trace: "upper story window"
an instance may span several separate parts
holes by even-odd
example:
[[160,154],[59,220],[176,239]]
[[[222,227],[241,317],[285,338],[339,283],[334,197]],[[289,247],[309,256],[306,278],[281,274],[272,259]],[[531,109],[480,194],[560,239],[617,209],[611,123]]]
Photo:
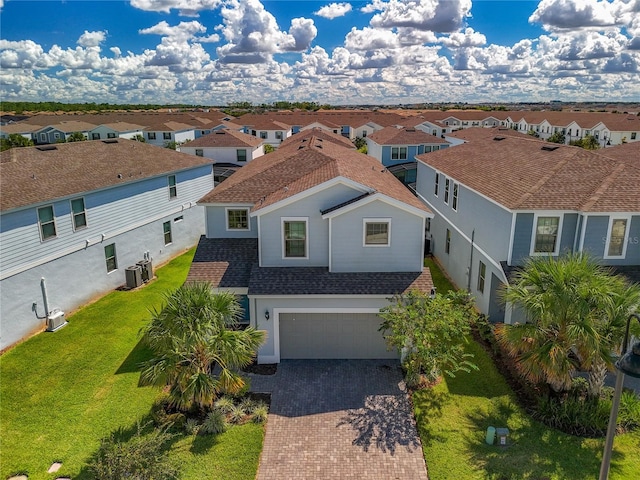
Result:
[[445,179],[445,183],[444,200],[445,204],[447,204],[449,203],[450,185],[450,179],[448,178]]
[[177,191],[176,176],[174,175],[170,175],[166,178],[168,178],[169,196],[170,199],[178,197],[177,196]]
[[391,219],[364,219],[364,242],[363,240],[364,246],[380,246],[385,247],[390,245],[390,227]]
[[477,286],[477,290],[481,292],[482,293],[484,293],[485,282],[486,272],[486,266],[481,260],[479,263],[478,277]]
[[148,132],[147,136],[149,140],[155,140],[156,138],[156,133],[154,132]]
[[113,271],[117,269],[117,263],[115,243],[113,244],[109,244],[104,247],[105,257],[107,272]]
[[368,131],[364,130],[362,132],[362,138],[366,138],[367,136],[367,132]]
[[71,207],[73,219],[73,224],[74,230],[78,230],[87,227],[86,213],[84,200],[83,198],[71,199]]
[[440,174],[438,173],[435,174],[434,194],[437,197],[439,193],[439,182]]
[[263,139],[267,139],[268,134],[267,133],[266,131],[261,131],[260,134],[260,138]]
[[203,157],[203,149],[196,149],[195,151],[195,155],[198,156]]
[[610,258],[623,257],[626,255],[626,251],[628,232],[629,218],[615,218],[611,217],[609,222],[608,233],[605,249],[606,254],[605,258]]
[[407,147],[392,147],[391,158],[393,160],[402,160],[407,159]]
[[534,244],[532,254],[556,254],[559,246],[558,238],[560,229],[560,216],[537,216],[536,218],[534,234]]
[[630,136],[631,141],[632,140],[636,140],[637,136],[637,132],[632,132]]
[[283,219],[283,258],[308,258],[307,237],[308,232],[306,219],[288,218],[290,219]]
[[226,209],[227,215],[227,230],[249,230],[249,216],[248,209],[245,208],[241,209],[231,208]]
[[39,226],[42,240],[45,240],[56,237],[56,228],[53,205],[42,207],[37,209]]
[[452,207],[452,209],[457,211],[458,203],[458,193],[459,187],[458,183],[454,182],[453,185]]
[[101,138],[100,133],[92,133],[92,140],[99,140]]
[[275,134],[275,138],[281,140],[283,139],[283,132],[281,131],[276,131]]
[[256,130],[251,130],[251,134],[252,136],[256,136]]
[[163,132],[163,139],[166,140],[171,140],[172,136],[170,132]]
[[247,150],[245,149],[239,149],[236,151],[237,155],[237,162],[246,162],[247,158]]
[[110,132],[107,133],[107,138],[110,139],[116,138],[116,133]]

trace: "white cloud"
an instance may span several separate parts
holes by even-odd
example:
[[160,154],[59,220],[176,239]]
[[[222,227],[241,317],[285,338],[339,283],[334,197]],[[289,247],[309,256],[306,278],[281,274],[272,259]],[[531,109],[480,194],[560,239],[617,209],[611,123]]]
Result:
[[211,35],[204,37],[195,37],[194,41],[196,41],[200,43],[216,43],[220,41],[220,36],[217,34],[211,34]]
[[469,15],[471,8],[471,0],[391,0],[387,1],[379,0],[374,1],[360,10],[365,13],[379,12],[374,15],[370,22],[370,26],[382,28],[408,27],[436,32],[453,32],[462,27],[465,18]]
[[400,46],[398,35],[390,30],[366,27],[359,31],[354,26],[346,36],[345,41],[345,47],[351,51],[364,51],[381,49],[396,48]]
[[122,53],[119,47],[115,46],[117,47],[111,47],[109,50],[113,53],[115,57],[120,57]]
[[77,44],[83,47],[96,47],[100,45],[106,38],[107,31],[96,31],[90,32],[86,31],[80,37],[77,42]]
[[194,17],[199,15],[198,11],[207,10],[213,10],[217,8],[222,4],[223,0],[131,0],[131,5],[136,8],[146,11],[160,12],[170,14],[172,9],[178,10],[180,15]]
[[333,3],[324,6],[314,13],[315,15],[329,19],[333,19],[344,16],[348,13],[352,11],[352,5],[349,3]]
[[556,30],[595,27],[620,26],[630,23],[633,17],[637,17],[640,10],[640,3],[635,0],[542,0],[528,21],[532,23],[541,23],[548,30]]
[[185,22],[180,22],[180,24],[172,27],[165,21],[161,21],[161,22],[151,27],[139,30],[139,34],[153,34],[170,37],[177,39],[181,39],[185,40],[193,38],[194,35],[198,33],[202,33],[206,32],[207,28],[197,21]]
[[450,48],[456,48],[476,46],[481,46],[486,44],[486,36],[480,33],[475,32],[473,28],[467,27],[464,32],[458,32],[452,33],[447,37],[440,38],[440,42],[444,45]]
[[15,41],[0,40],[0,67],[4,69],[30,69],[47,68],[51,65],[48,64],[42,47],[31,40]]

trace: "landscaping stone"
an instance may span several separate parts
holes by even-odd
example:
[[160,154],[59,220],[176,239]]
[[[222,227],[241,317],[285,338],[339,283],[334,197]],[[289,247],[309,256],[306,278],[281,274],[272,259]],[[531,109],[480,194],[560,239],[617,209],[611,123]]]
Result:
[[50,467],[47,472],[48,473],[54,473],[58,471],[61,468],[62,464],[61,462],[54,462]]

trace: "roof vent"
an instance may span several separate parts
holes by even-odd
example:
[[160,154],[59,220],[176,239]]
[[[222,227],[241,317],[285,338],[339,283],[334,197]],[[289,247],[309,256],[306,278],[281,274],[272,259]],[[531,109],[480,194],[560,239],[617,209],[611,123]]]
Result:
[[40,146],[37,146],[36,149],[40,151],[46,151],[57,150],[57,147],[54,145],[44,145]]
[[219,131],[215,131],[215,134],[219,135],[223,135],[227,133],[224,131],[217,130]]
[[101,141],[106,144],[111,144],[118,143],[118,140],[116,139],[106,139]]
[[505,139],[507,137],[497,136],[492,139],[495,141],[501,141]]
[[554,151],[558,149],[560,147],[558,146],[554,146],[546,145],[541,147],[541,150],[546,151]]
[[408,128],[404,131],[409,132],[414,132],[417,131],[413,128],[410,129]]

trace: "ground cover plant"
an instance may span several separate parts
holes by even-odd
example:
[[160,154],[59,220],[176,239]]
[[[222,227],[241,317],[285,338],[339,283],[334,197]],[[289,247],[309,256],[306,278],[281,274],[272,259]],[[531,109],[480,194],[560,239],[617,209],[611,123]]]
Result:
[[[87,465],[101,446],[101,439],[108,438],[113,432],[124,431],[130,438],[134,436],[139,422],[146,424],[150,419],[150,409],[160,392],[155,388],[138,386],[140,363],[151,358],[151,351],[140,342],[139,331],[151,318],[148,308],[161,306],[164,293],[178,287],[185,281],[194,249],[155,271],[158,279],[135,291],[116,291],[85,307],[69,317],[69,325],[55,333],[42,333],[23,343],[0,357],[0,453],[0,479],[18,473],[27,473],[30,480],[66,476],[75,479],[95,478]],[[170,462],[181,471],[181,478],[197,480],[204,478],[243,480],[255,477],[263,439],[264,425],[247,421],[218,435],[190,435],[182,433],[170,439],[167,452]],[[46,474],[53,461],[62,461],[62,468],[55,474]]]
[[[490,354],[492,348],[485,348],[474,340],[465,345],[467,352],[472,354],[480,372],[457,372],[455,379],[445,376],[442,382],[430,388],[422,388],[412,392],[412,401],[430,478],[437,480],[459,479],[522,480],[581,480],[598,476],[605,438],[584,438],[564,433],[535,420],[527,412],[495,365]],[[640,430],[633,431],[615,437],[610,480],[623,480],[640,477]],[[509,428],[510,438],[506,447],[485,444],[485,436],[488,426]],[[432,274],[439,292],[452,287],[446,283],[446,278],[437,271],[437,264],[431,263]]]

